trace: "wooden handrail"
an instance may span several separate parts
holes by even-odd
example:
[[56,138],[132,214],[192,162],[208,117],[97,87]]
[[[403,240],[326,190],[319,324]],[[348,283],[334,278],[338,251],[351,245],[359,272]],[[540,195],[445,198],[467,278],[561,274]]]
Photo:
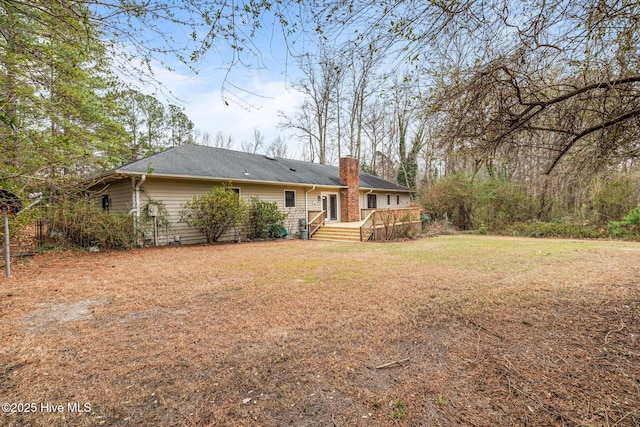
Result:
[[[369,239],[375,227],[375,222],[373,218],[376,211],[372,210],[363,221],[362,225],[360,227],[360,241],[365,241]],[[371,221],[371,225],[366,225]],[[365,230],[366,227],[369,230]]]
[[[322,210],[316,215],[308,222],[309,228],[309,237],[310,239],[313,235],[324,223],[325,210]],[[322,220],[316,224],[315,223],[320,217]]]
[[325,211],[323,210],[321,211],[315,216],[311,219],[310,218],[309,223],[312,223],[321,216],[325,214]]

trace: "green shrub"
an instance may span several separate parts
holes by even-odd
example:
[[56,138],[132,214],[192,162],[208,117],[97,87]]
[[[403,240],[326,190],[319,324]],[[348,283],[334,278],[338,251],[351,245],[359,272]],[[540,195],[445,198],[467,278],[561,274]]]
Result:
[[599,224],[607,224],[611,221],[618,221],[622,219],[625,214],[638,205],[639,200],[637,184],[629,177],[618,177],[605,183],[601,190],[594,195],[592,203],[593,207],[597,213]]
[[185,203],[180,214],[181,221],[190,227],[195,228],[203,233],[208,243],[217,242],[223,234],[233,227],[236,227],[244,222],[247,214],[247,204],[241,199],[237,193],[224,187],[218,187],[208,192],[200,195],[196,195]]
[[488,177],[477,182],[476,187],[476,202],[473,209],[473,225],[484,225],[485,231],[501,231],[512,224],[531,220],[535,217],[536,205],[532,197],[527,193],[526,188],[513,182],[504,179],[492,177]]
[[636,228],[640,228],[640,208],[635,208],[631,210],[630,210],[628,214],[624,217],[624,221],[627,225],[632,226]]
[[488,234],[488,230],[487,226],[483,223],[481,223],[477,231],[478,234],[484,235]]
[[65,200],[58,203],[54,206],[44,209],[43,218],[52,237],[57,243],[67,246],[86,248],[94,246],[103,249],[130,249],[136,245],[136,241],[133,224],[133,218],[125,214],[114,214],[103,210],[97,206],[84,200]]
[[607,226],[612,237],[620,239],[631,240],[640,240],[640,208],[634,208],[626,215],[622,221],[610,221]]
[[277,203],[264,201],[255,196],[250,199],[249,204],[247,226],[247,230],[248,238],[256,239],[263,238],[273,238],[280,237],[282,229],[287,215],[278,209]]

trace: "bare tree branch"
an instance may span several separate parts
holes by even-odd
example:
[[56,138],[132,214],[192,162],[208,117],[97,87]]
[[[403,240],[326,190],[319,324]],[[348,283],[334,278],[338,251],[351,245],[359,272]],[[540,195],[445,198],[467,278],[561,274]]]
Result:
[[547,175],[551,173],[557,164],[575,144],[577,142],[583,138],[597,131],[605,129],[625,121],[634,117],[640,116],[640,108],[638,108],[602,123],[584,130],[573,138],[562,150],[555,158],[546,173]]

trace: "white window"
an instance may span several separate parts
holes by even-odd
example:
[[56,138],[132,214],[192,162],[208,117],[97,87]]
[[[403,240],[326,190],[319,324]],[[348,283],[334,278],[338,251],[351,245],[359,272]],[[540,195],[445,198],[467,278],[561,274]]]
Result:
[[296,195],[295,191],[291,190],[285,190],[285,207],[290,208],[295,208],[296,206]]
[[367,197],[367,208],[370,209],[376,209],[377,207],[377,198],[376,194],[369,194],[368,192]]

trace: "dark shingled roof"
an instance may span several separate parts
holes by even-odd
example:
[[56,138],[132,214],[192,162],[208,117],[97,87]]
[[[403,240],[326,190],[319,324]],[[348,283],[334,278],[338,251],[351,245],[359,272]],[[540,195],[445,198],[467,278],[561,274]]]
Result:
[[[106,174],[146,174],[150,175],[216,179],[234,181],[278,182],[296,184],[345,187],[345,183],[340,180],[338,167],[281,158],[277,158],[219,148],[189,144],[179,146],[123,166]],[[373,175],[360,172],[360,188],[410,192],[410,188],[396,184]]]

